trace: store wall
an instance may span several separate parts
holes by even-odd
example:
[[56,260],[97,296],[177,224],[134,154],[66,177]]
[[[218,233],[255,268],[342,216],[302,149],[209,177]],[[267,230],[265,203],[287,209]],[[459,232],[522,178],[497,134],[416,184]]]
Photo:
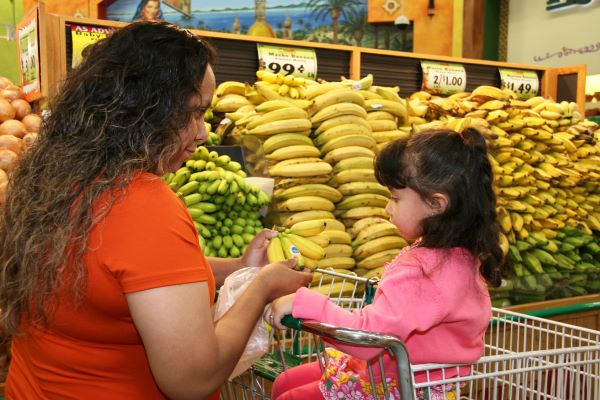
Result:
[[[102,0],[45,0],[46,12],[60,15],[73,16],[93,18],[97,18],[97,4]],[[36,5],[37,0],[22,0],[24,10],[30,10]]]
[[[600,0],[591,0],[585,5],[581,5],[577,2],[568,0],[555,1],[537,0],[509,0],[509,11],[507,49],[507,61],[512,62],[556,67],[580,64],[587,64],[587,74],[600,74]],[[546,11],[547,3],[562,4],[572,4],[567,7],[558,8],[553,11]]]
[[[19,84],[19,70],[17,56],[16,41],[4,38],[0,38],[0,60],[3,60],[0,64],[0,75],[8,78],[16,84]],[[0,25],[7,25],[11,28],[3,27],[0,31],[0,35],[5,36],[7,29],[12,29],[14,32],[14,27],[17,21],[21,19],[23,14],[22,3],[18,0],[0,0]]]

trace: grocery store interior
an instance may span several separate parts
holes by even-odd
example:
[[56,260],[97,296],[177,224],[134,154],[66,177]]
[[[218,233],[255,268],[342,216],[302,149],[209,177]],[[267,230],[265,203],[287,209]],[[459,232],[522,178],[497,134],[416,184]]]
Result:
[[[296,257],[300,265],[313,270],[310,289],[329,297],[335,304],[358,313],[375,299],[387,266],[419,242],[402,236],[390,215],[391,189],[380,183],[374,171],[374,159],[392,142],[413,138],[432,129],[449,129],[459,134],[471,127],[484,134],[493,178],[498,241],[504,257],[501,284],[487,286],[493,309],[482,358],[466,372],[424,382],[415,377],[441,368],[409,363],[412,378],[402,384],[415,399],[496,398],[600,399],[600,23],[600,0],[231,0],[225,3],[211,0],[0,0],[0,210],[6,205],[13,171],[36,145],[62,84],[86,57],[85,49],[133,22],[163,20],[204,37],[218,54],[212,66],[217,87],[202,121],[208,137],[177,169],[161,176],[162,181],[182,200],[198,233],[199,246],[206,257],[242,258],[258,233],[267,227],[280,231],[265,249],[269,263]],[[349,335],[342,325],[335,329],[288,318],[289,331],[276,329],[261,320],[257,323],[269,337],[269,346],[242,367],[220,388],[220,399],[270,399],[273,379],[290,366],[318,359],[321,338],[354,345],[388,348],[402,372],[399,351],[384,336]],[[5,396],[5,382],[12,359],[10,338],[0,345],[0,396]],[[395,399],[395,380],[376,397]],[[61,398],[30,393],[21,397],[12,392],[6,398]],[[373,394],[381,390],[372,377]]]

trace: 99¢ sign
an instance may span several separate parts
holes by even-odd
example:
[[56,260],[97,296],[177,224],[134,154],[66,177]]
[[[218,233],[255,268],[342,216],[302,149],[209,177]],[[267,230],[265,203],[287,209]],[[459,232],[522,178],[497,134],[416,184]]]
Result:
[[280,46],[261,44],[257,44],[257,49],[259,61],[259,69],[266,69],[276,73],[281,73],[285,75],[291,75],[313,79],[316,79],[317,65],[316,53],[314,49],[292,47]]
[[422,89],[432,94],[449,95],[460,92],[464,92],[466,88],[466,72],[463,64],[421,61],[421,65],[423,73]]
[[501,87],[509,89],[517,94],[518,98],[524,100],[537,96],[539,89],[539,81],[537,73],[534,71],[499,68],[499,70],[501,81]]

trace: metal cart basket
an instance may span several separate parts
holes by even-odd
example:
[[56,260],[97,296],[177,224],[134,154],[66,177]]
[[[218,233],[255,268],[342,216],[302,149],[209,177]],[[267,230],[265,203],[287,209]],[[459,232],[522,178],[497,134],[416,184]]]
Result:
[[[359,346],[380,347],[391,353],[397,360],[397,369],[393,378],[398,378],[401,399],[512,399],[595,400],[600,398],[600,332],[527,315],[493,308],[491,321],[485,336],[485,354],[479,361],[469,365],[443,364],[431,364],[411,365],[400,340],[391,336],[334,327],[318,323],[298,321],[291,322],[298,329],[313,336],[306,360],[316,355],[322,366],[327,357],[322,339]],[[381,354],[370,364],[369,373],[374,399],[398,399],[378,376],[384,375]],[[238,387],[237,397],[226,397],[222,398],[269,399],[270,388],[267,381],[263,379],[261,387],[253,386],[247,376],[243,386]]]

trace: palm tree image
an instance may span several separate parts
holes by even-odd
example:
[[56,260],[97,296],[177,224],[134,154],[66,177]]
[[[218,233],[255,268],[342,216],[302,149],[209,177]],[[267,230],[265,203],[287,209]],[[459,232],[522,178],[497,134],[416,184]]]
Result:
[[360,47],[362,46],[364,36],[372,31],[372,27],[368,24],[368,15],[366,10],[358,9],[353,12],[349,13],[348,17],[345,22],[341,25],[340,29],[340,33],[344,34],[351,38],[355,40],[355,45]]
[[307,3],[306,8],[311,10],[311,16],[318,20],[323,20],[326,16],[330,16],[332,20],[332,28],[333,38],[332,43],[338,43],[338,19],[342,16],[346,19],[348,19],[350,13],[355,12],[357,6],[363,6],[364,2],[360,0],[309,0]]

